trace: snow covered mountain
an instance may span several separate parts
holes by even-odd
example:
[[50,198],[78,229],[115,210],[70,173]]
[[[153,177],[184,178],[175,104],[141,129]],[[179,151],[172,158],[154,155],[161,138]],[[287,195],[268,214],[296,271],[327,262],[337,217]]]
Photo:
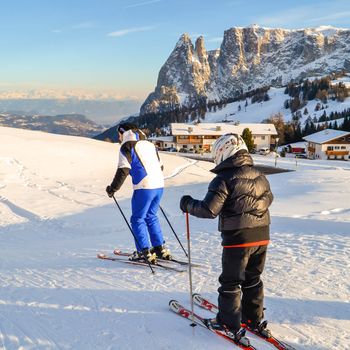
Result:
[[0,113],[0,126],[5,126],[25,129],[34,130],[38,130],[58,134],[91,137],[101,133],[105,128],[86,118],[85,116],[77,114],[71,114],[51,116],[43,115],[27,115],[11,113]]
[[[189,305],[188,275],[161,271],[152,276],[147,268],[126,265],[96,259],[97,252],[110,252],[116,247],[129,252],[133,247],[133,239],[116,205],[104,192],[115,173],[119,145],[84,138],[51,134],[5,127],[0,127],[0,281],[1,285],[0,306],[0,350],[25,350],[120,350],[150,349],[157,350],[226,350],[234,347],[201,327],[189,327],[190,323],[169,311],[168,301],[175,298],[185,305]],[[271,240],[264,274],[266,317],[270,322],[269,327],[277,337],[283,338],[299,350],[350,349],[350,307],[349,298],[350,264],[349,259],[350,251],[349,230],[350,162],[311,160],[295,160],[278,158],[278,166],[296,170],[268,176],[275,198],[271,208]],[[185,218],[179,207],[179,199],[184,193],[202,199],[214,174],[209,171],[214,164],[160,152],[165,169],[165,188],[162,206],[182,242],[186,243],[186,229]],[[194,291],[215,300],[217,295],[221,250],[217,221],[190,217],[192,260],[203,262],[204,268],[192,268]],[[125,215],[130,218],[131,182],[129,178],[116,197]],[[175,256],[184,259],[184,255],[172,233],[164,217],[160,215],[161,224],[168,244]],[[274,350],[273,346],[252,338],[252,342],[258,350]],[[254,162],[262,164],[274,164],[274,158],[254,155]],[[209,317],[213,315],[196,308],[197,313]]]
[[211,101],[218,101],[232,97],[244,91],[267,85],[278,87],[294,79],[325,75],[331,72],[343,69],[350,70],[350,30],[330,27],[321,27],[313,29],[288,30],[284,29],[270,29],[257,26],[242,28],[235,27],[225,31],[220,49],[212,51],[206,51],[203,37],[198,37],[194,46],[188,34],[183,34],[159,73],[157,85],[154,92],[150,94],[141,107],[140,115],[174,109],[180,106],[192,106]]

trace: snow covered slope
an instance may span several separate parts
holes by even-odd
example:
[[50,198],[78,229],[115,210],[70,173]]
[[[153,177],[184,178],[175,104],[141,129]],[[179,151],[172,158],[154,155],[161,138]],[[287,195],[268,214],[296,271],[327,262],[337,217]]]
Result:
[[[284,121],[290,121],[292,118],[292,114],[291,110],[284,107],[284,102],[290,99],[289,95],[284,93],[285,88],[269,88],[268,93],[270,100],[259,103],[251,103],[251,99],[247,99],[248,104],[245,107],[245,101],[239,101],[227,104],[223,109],[210,112],[207,112],[203,122],[220,122],[224,121],[246,123],[259,123],[265,119],[269,118],[273,115],[280,113],[284,116]],[[304,128],[304,123],[308,117],[319,119],[326,111],[327,117],[333,112],[342,112],[350,107],[350,98],[346,98],[343,102],[328,100],[328,102],[323,104],[317,99],[308,101],[304,107],[300,109],[302,116],[301,123]],[[326,109],[315,110],[317,104],[323,105]],[[344,122],[343,118],[337,120],[338,125],[340,125]],[[305,107],[307,110],[307,114],[304,114]]]
[[[153,277],[147,268],[139,268],[96,259],[97,252],[109,252],[116,247],[126,250],[133,249],[131,236],[114,202],[103,191],[114,175],[117,159],[118,145],[76,137],[62,136],[8,128],[0,128],[0,335],[0,349],[92,349],[160,349],[177,350],[228,349],[233,347],[201,328],[191,329],[186,321],[168,311],[168,300],[175,298],[188,305],[188,275],[160,271]],[[266,291],[266,316],[273,332],[301,350],[350,349],[350,314],[349,291],[350,272],[349,253],[350,209],[348,200],[350,192],[350,163],[300,160],[295,167],[295,161],[278,159],[279,165],[297,170],[269,176],[275,198],[272,208],[271,242],[264,280]],[[209,171],[213,164],[170,155],[161,154],[165,166],[166,188],[162,205],[181,239],[185,243],[185,219],[178,206],[181,195],[186,194],[202,199],[212,175]],[[193,270],[194,291],[199,292],[215,300],[220,270],[220,240],[216,220],[190,218],[193,260],[205,262],[205,268]],[[131,186],[129,181],[116,196],[126,215],[130,215]],[[183,258],[183,254],[163,217],[162,224],[168,244],[177,257]],[[256,156],[256,162],[273,164],[274,159]],[[272,349],[269,345],[252,340],[259,350]]]

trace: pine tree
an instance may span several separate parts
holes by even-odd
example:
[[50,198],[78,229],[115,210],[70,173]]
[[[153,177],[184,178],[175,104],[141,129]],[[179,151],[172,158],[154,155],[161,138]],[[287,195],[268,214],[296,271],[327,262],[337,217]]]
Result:
[[344,117],[343,127],[342,125],[342,130],[346,131],[350,131],[350,120],[348,116],[345,119]]
[[252,151],[254,148],[254,142],[253,138],[252,133],[249,128],[245,128],[242,133],[242,137],[246,144],[249,152],[253,152]]

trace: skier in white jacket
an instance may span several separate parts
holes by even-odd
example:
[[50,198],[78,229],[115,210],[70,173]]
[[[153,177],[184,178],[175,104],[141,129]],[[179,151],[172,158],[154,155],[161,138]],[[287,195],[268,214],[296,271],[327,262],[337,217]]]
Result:
[[128,175],[131,175],[134,190],[131,203],[132,207],[131,225],[135,238],[136,251],[128,258],[131,260],[138,260],[147,258],[150,263],[156,263],[157,257],[169,260],[172,258],[169,250],[163,245],[165,243],[157,214],[163,192],[164,184],[163,168],[157,151],[155,147],[151,142],[147,141],[144,133],[133,124],[129,123],[123,123],[118,126],[119,139],[121,143],[118,166],[116,173],[112,182],[106,189],[107,194],[111,197],[120,189]]

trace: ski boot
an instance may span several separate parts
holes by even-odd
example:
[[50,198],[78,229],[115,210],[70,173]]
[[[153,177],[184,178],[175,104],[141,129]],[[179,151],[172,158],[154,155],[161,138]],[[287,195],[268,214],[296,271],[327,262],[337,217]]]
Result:
[[225,335],[233,340],[236,343],[247,347],[251,346],[249,338],[245,337],[246,331],[243,327],[238,330],[232,330],[227,327],[227,326],[219,324],[216,319],[216,318],[212,319],[206,319],[204,320],[204,324],[210,329]]
[[165,245],[161,245],[152,248],[152,252],[156,254],[157,258],[165,260],[172,260],[172,256],[169,249],[164,246]]
[[151,253],[149,249],[147,248],[145,249],[143,249],[142,252],[138,251],[134,251],[129,257],[129,260],[134,261],[142,261],[146,260],[150,263],[152,264],[156,264],[157,262],[157,257],[155,253]]
[[259,334],[263,337],[265,338],[269,338],[272,337],[271,331],[267,328],[268,321],[267,323],[266,319],[265,321],[254,323],[248,321],[246,324],[248,327],[248,329]]
[[272,337],[271,331],[267,328],[267,323],[269,323],[265,320],[266,321],[260,322],[258,323],[254,329],[256,331],[261,335],[266,338],[268,338]]

